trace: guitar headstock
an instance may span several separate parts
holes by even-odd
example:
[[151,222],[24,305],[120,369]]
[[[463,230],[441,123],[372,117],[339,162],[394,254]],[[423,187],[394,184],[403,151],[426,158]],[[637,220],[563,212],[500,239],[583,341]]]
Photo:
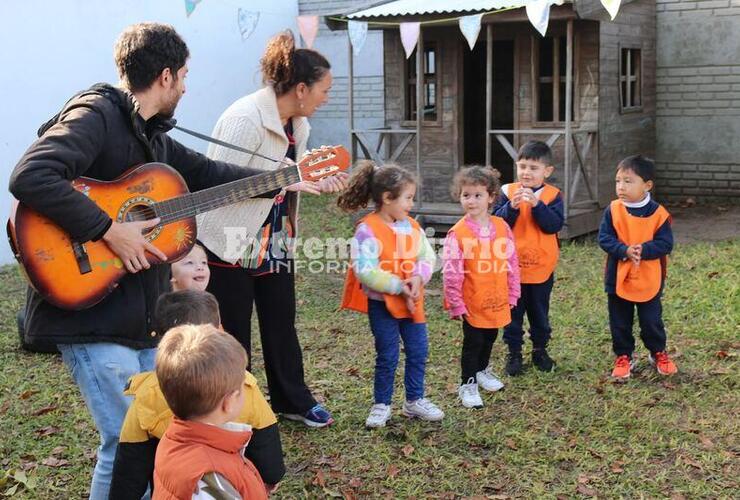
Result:
[[325,177],[347,170],[350,164],[350,156],[347,150],[342,146],[324,146],[309,151],[298,161],[298,166],[302,179],[306,181],[317,181]]

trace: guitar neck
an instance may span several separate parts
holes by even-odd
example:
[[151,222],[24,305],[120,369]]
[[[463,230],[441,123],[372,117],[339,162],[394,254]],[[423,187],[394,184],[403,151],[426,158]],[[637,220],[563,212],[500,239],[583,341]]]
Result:
[[160,202],[155,204],[153,208],[163,225],[181,220],[228,205],[240,202],[301,181],[297,165],[294,165],[234,181]]

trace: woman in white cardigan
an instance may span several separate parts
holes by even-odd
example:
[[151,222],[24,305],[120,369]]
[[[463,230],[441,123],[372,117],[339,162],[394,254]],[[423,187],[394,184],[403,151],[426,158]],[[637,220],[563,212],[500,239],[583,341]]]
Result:
[[[211,279],[208,289],[219,301],[223,327],[240,341],[251,356],[251,321],[253,302],[257,309],[266,375],[272,408],[287,418],[300,421],[311,427],[325,427],[333,422],[331,414],[313,398],[304,380],[302,353],[295,327],[295,294],[293,261],[287,251],[295,234],[299,191],[315,194],[340,191],[346,184],[346,173],[316,183],[302,182],[272,199],[254,199],[207,213],[198,219],[199,239],[208,250]],[[271,158],[298,160],[306,150],[310,127],[307,118],[326,102],[332,82],[329,62],[317,51],[295,48],[293,34],[288,30],[270,40],[260,63],[265,87],[234,102],[220,117],[213,132],[213,137],[260,153]],[[261,158],[212,144],[208,152],[208,157],[255,168],[273,170],[281,166]]]

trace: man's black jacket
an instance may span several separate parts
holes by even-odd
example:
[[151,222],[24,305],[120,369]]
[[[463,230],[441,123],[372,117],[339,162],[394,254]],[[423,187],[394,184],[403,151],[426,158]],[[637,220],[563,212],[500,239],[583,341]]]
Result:
[[[147,162],[163,162],[173,167],[182,175],[192,192],[259,173],[260,171],[211,160],[173,140],[166,133],[174,123],[156,116],[146,121],[138,114],[138,105],[129,93],[111,86],[100,84],[70,100],[61,112],[39,130],[39,139],[30,146],[13,171],[10,181],[10,191],[20,201],[48,217],[69,233],[74,240],[84,242],[101,238],[112,222],[110,218],[83,194],[72,188],[70,181],[81,176],[107,181],[113,180],[132,167]],[[26,308],[26,338],[28,342],[68,343],[112,342],[136,348],[155,347],[159,339],[152,336],[152,315],[157,297],[169,289],[169,265],[154,265],[148,270],[125,275],[111,294],[95,306],[81,311],[68,311],[53,307],[29,287]]]

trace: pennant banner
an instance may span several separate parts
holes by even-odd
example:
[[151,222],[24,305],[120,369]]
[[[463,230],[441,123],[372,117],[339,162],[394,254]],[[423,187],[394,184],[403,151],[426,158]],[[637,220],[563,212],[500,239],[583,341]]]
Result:
[[479,14],[461,17],[459,20],[459,26],[462,33],[466,39],[470,47],[470,50],[473,50],[479,35],[481,28],[481,21],[483,14]]
[[256,28],[261,13],[257,11],[249,11],[239,8],[238,11],[238,26],[242,40],[247,40],[252,35]]
[[299,31],[305,43],[307,48],[311,48],[318,32],[319,26],[319,19],[317,15],[306,15],[304,16],[298,16],[297,20]]
[[533,0],[526,5],[526,13],[531,23],[538,32],[544,37],[546,33],[549,22],[549,16],[551,5],[562,5],[564,0]]
[[399,24],[401,40],[406,54],[407,59],[411,56],[418,41],[420,29],[420,22],[403,22]]
[[352,45],[354,55],[357,56],[366,42],[368,30],[368,23],[363,21],[358,21],[350,20],[348,23],[348,33],[351,45]]
[[601,3],[611,16],[611,20],[615,19],[618,13],[619,9],[621,5],[621,0],[600,0]]
[[202,0],[185,0],[186,12],[188,18],[191,15],[195,9],[197,5]]

